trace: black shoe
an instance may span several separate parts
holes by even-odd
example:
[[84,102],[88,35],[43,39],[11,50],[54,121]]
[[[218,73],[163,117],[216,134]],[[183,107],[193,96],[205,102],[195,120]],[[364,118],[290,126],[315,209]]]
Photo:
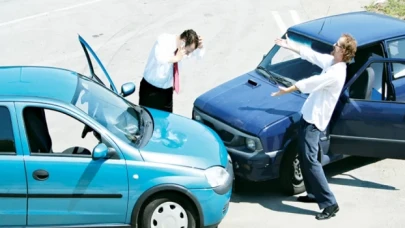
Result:
[[328,219],[335,216],[336,214],[339,210],[339,206],[336,204],[334,204],[334,205],[326,207],[323,211],[323,212],[316,215],[316,219],[319,220],[323,220]]
[[299,196],[297,199],[297,201],[307,203],[316,203],[316,199],[308,196]]

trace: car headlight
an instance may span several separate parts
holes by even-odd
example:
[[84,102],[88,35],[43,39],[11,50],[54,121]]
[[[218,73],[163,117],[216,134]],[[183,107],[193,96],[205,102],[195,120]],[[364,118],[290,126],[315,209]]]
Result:
[[194,110],[193,111],[193,119],[195,119],[197,121],[201,122],[202,121],[202,117]]
[[250,138],[246,138],[246,144],[247,148],[251,149],[250,150],[254,151],[258,148],[256,148],[256,144],[255,140],[254,140]]
[[205,170],[205,175],[210,186],[214,188],[225,184],[229,177],[229,174],[223,167],[217,166],[213,167],[212,167]]

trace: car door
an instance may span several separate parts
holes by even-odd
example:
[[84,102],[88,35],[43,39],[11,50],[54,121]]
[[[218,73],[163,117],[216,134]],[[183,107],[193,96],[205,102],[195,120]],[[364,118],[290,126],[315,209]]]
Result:
[[0,227],[22,226],[26,226],[27,206],[27,192],[26,175],[24,165],[24,161],[23,152],[21,146],[19,133],[15,111],[14,104],[10,102],[0,102],[0,165],[2,172],[0,176]]
[[[126,163],[118,148],[110,138],[103,127],[74,108],[42,103],[16,103],[17,118],[20,124],[21,137],[23,138],[28,191],[28,225],[32,226],[47,225],[56,226],[56,225],[120,224],[124,223],[127,215],[128,191],[128,181]],[[91,154],[94,147],[100,142],[105,143],[111,150],[115,152],[115,156],[105,160],[93,160]],[[82,133],[85,124],[95,131],[82,138]]]
[[99,83],[110,89],[117,94],[118,94],[118,92],[111,78],[106,69],[94,51],[90,46],[84,39],[84,38],[79,35],[78,37],[81,45],[85,53],[88,62],[90,73],[90,78],[98,83]]
[[330,152],[337,154],[353,155],[371,157],[401,159],[405,159],[405,152],[403,149],[405,146],[405,102],[396,100],[395,93],[395,87],[392,82],[392,64],[405,64],[405,59],[371,58],[354,76],[347,84],[344,89],[340,100],[336,108],[333,123],[331,130],[331,137]]
[[[393,86],[395,87],[395,92],[396,100],[401,102],[404,101],[405,103],[405,64],[397,63],[392,63],[391,65],[390,63],[391,69]],[[387,48],[387,56],[391,58],[396,58],[405,59],[405,36],[385,41],[385,45]]]

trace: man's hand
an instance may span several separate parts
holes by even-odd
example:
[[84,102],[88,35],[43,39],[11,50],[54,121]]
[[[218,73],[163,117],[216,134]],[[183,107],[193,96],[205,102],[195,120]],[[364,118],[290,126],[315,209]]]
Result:
[[287,93],[287,88],[279,86],[279,91],[272,93],[271,96],[279,96],[284,94]]
[[201,49],[203,48],[203,39],[200,35],[199,38],[199,43],[198,48]]
[[178,62],[182,60],[185,55],[186,51],[185,52],[185,48],[184,46],[180,48],[179,47],[175,57],[175,62]]
[[297,53],[298,55],[300,52],[300,47],[293,44],[293,42],[291,42],[287,34],[286,35],[286,39],[282,39],[278,38],[275,40],[275,44],[276,44],[281,47],[288,49]]
[[272,93],[271,96],[277,96],[284,95],[284,94],[292,92],[298,90],[298,88],[294,85],[292,86],[291,86],[287,88],[279,86],[278,89],[279,87],[279,91]]
[[286,39],[277,38],[275,41],[276,44],[281,47],[289,49],[290,47],[290,41],[287,34],[286,35]]

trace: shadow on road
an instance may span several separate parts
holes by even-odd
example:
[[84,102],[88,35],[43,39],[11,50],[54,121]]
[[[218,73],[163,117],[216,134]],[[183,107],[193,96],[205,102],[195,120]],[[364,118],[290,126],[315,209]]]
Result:
[[[305,209],[285,204],[285,202],[296,202],[297,196],[287,196],[282,193],[277,180],[271,180],[273,181],[255,183],[257,182],[240,181],[237,186],[237,192],[233,193],[231,202],[236,203],[246,202],[253,203],[258,203],[264,207],[274,211],[298,214],[314,215],[320,212]],[[383,160],[382,159],[358,157],[349,157],[342,160],[323,167],[330,184],[334,184],[370,188],[374,188],[386,190],[399,190],[392,186],[385,185],[357,178],[352,175],[343,173]],[[349,179],[333,177],[337,175],[345,175]]]
[[[346,174],[344,173],[367,165],[375,163],[384,159],[373,158],[357,157],[349,157],[347,158],[335,163],[333,163],[324,167],[324,170],[328,178],[328,181],[330,184],[343,185],[355,187],[373,188],[383,190],[398,190],[397,188],[392,186],[381,184],[374,182],[360,179],[350,174]],[[337,175],[345,176],[349,178],[333,177]]]

